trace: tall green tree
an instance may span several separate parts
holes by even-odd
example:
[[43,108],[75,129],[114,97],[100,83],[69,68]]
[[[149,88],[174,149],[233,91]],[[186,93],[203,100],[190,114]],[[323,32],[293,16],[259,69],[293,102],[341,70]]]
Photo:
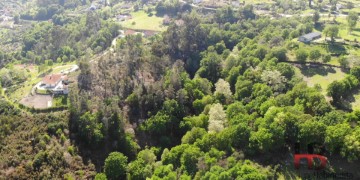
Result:
[[315,24],[315,26],[318,22],[320,18],[320,15],[318,11],[316,11],[313,16],[313,20]]
[[314,62],[316,62],[321,56],[321,54],[319,50],[317,49],[313,49],[315,50],[311,50],[309,54],[309,59],[313,61]]
[[356,26],[357,22],[359,18],[359,14],[356,12],[353,11],[349,12],[349,13],[347,17],[347,20],[349,29],[349,33],[353,32],[352,31]]
[[349,62],[346,57],[342,56],[340,57],[339,57],[338,61],[341,67],[345,69],[349,67]]
[[298,49],[295,53],[296,58],[299,62],[304,63],[305,63],[308,56],[308,52],[306,50],[302,49]]
[[331,42],[334,42],[335,41],[335,37],[337,37],[339,32],[339,27],[336,25],[329,25],[327,26],[326,26],[323,32],[324,32],[326,37],[329,36],[331,38]]
[[339,102],[340,100],[344,94],[345,88],[343,83],[339,81],[332,81],[334,82],[330,83],[327,89],[327,95],[331,96],[334,102]]
[[349,133],[345,136],[343,148],[341,150],[341,154],[342,156],[347,158],[350,161],[355,161],[359,159],[360,157],[360,127],[358,126],[350,133]]
[[352,68],[351,67],[350,74],[354,76],[359,80],[360,80],[360,66],[356,66]]
[[344,143],[345,136],[351,132],[351,128],[349,124],[347,123],[343,123],[341,124],[337,124],[333,126],[328,126],[326,130],[326,134],[325,141],[327,145],[327,149],[328,147],[330,151],[334,152],[338,152],[343,146],[345,142]]
[[117,152],[113,152],[109,154],[105,161],[104,169],[106,176],[109,180],[113,180],[124,179],[125,177],[126,170],[127,166],[127,157],[122,154],[123,153]]
[[208,52],[205,56],[201,61],[200,64],[201,68],[198,71],[201,77],[209,79],[212,83],[215,83],[219,79],[222,67],[221,66],[221,58],[217,53],[212,50],[209,50],[212,52]]

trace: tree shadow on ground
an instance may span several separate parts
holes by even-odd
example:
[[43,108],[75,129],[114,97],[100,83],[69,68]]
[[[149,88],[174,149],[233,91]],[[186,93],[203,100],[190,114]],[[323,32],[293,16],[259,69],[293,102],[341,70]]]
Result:
[[354,90],[348,93],[348,95],[344,97],[342,101],[341,100],[341,104],[339,104],[340,108],[347,110],[352,110],[353,108],[351,103],[354,103],[356,100],[355,95],[359,94],[360,93],[360,89],[355,89],[357,90]]
[[350,73],[350,68],[346,68],[342,67],[340,68],[342,72],[347,73],[347,74]]
[[316,23],[314,27],[316,30],[322,32],[324,28],[323,24],[321,23]]
[[334,55],[340,55],[345,54],[347,53],[346,49],[344,45],[339,43],[330,43],[326,45],[326,47],[328,51],[329,52]]
[[331,101],[331,104],[337,108],[345,111],[349,111],[349,112],[353,111],[353,107],[352,102],[353,104],[356,100],[355,95],[356,95],[360,93],[360,89],[356,89],[352,91],[347,93],[348,94],[344,95],[342,99],[338,102]]
[[309,77],[316,75],[326,76],[327,75],[330,73],[336,73],[335,69],[331,67],[326,67],[319,65],[301,65],[301,72],[304,76]]

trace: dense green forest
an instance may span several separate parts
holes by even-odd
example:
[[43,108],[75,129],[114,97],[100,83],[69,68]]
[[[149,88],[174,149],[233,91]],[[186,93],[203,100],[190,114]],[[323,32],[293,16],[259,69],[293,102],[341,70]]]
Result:
[[[0,179],[195,179],[254,179],[294,179],[302,177],[293,166],[293,156],[296,143],[304,153],[309,144],[319,144],[314,150],[317,154],[325,148],[323,155],[328,158],[328,165],[323,171],[331,173],[351,172],[354,178],[360,177],[357,171],[360,166],[360,111],[351,107],[348,100],[358,93],[360,82],[360,68],[357,57],[350,56],[353,51],[360,52],[355,45],[336,42],[340,26],[319,22],[318,15],[273,18],[256,14],[253,5],[248,5],[235,9],[228,6],[209,12],[197,11],[179,2],[162,1],[156,4],[153,10],[159,15],[167,14],[173,18],[166,30],[148,38],[140,34],[128,35],[118,38],[123,27],[110,19],[111,11],[105,8],[94,11],[89,10],[80,15],[74,16],[66,13],[91,4],[86,1],[60,1],[37,1],[37,11],[25,11],[18,15],[19,21],[39,21],[28,26],[19,39],[12,41],[20,46],[13,51],[0,50],[0,75]],[[18,88],[17,84],[27,81],[26,72],[10,70],[16,63],[37,65],[42,68],[51,67],[54,63],[63,64],[76,61],[80,69],[72,78],[76,80],[70,84],[69,103],[67,110],[54,112],[50,110],[38,113],[33,109],[25,109],[8,99],[7,95]],[[344,74],[343,79],[331,81],[325,90],[319,83],[311,86],[299,75],[299,71],[311,66],[331,72],[338,67]],[[305,44],[296,40],[300,36],[320,28],[329,40],[319,45]],[[307,10],[296,4],[275,1],[276,6],[283,12]],[[136,2],[140,9],[146,2]],[[336,58],[339,64],[330,64]],[[348,18],[350,27],[354,19]],[[307,5],[310,1],[301,1]]]

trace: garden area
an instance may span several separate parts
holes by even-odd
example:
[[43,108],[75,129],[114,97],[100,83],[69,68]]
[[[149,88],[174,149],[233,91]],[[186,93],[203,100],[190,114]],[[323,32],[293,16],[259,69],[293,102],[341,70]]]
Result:
[[[75,65],[75,62],[70,62],[66,64],[54,64],[50,66],[43,66],[20,64],[12,65],[8,65],[7,67],[0,70],[0,75],[5,78],[1,79],[6,82],[10,85],[6,90],[4,94],[7,99],[11,102],[22,103],[27,106],[31,107],[40,108],[45,108],[49,106],[48,102],[53,100],[52,98],[46,90],[37,89],[33,89],[35,85],[41,81],[44,76],[48,74],[59,73],[66,71],[70,69]],[[63,106],[63,100],[59,100],[58,102],[52,103],[52,107],[59,105]]]
[[163,26],[163,18],[161,17],[156,16],[155,13],[153,13],[149,14],[144,11],[136,11],[138,12],[133,12],[131,13],[132,19],[127,20],[121,23],[122,26],[126,28],[137,30],[147,30],[158,31],[162,31],[166,30],[166,26]]

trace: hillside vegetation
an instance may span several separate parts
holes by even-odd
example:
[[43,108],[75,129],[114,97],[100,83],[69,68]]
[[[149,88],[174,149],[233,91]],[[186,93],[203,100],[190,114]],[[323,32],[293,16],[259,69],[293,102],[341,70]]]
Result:
[[[264,4],[264,8],[247,4],[237,7],[230,6],[208,9],[181,1],[143,1],[139,2],[101,1],[26,1],[26,5],[32,8],[19,12],[14,32],[22,32],[15,38],[6,31],[8,45],[0,49],[1,70],[0,129],[0,179],[189,179],[307,179],[306,173],[350,173],[355,179],[359,178],[360,160],[360,111],[356,109],[360,82],[359,42],[343,38],[344,25],[348,25],[349,35],[356,36],[358,19],[349,13],[347,21],[332,19],[323,22],[318,12],[332,13],[338,2],[330,1],[317,2],[305,1],[273,1]],[[54,104],[67,104],[66,109],[42,109],[24,108],[13,98],[22,96],[47,73],[60,73],[69,64],[78,64],[79,71],[71,75],[69,95],[54,96]],[[326,167],[320,171],[295,169],[294,164],[294,152],[301,153],[320,154],[328,158]],[[321,38],[304,43],[298,41],[298,37],[315,31],[321,32]],[[133,17],[122,22],[115,20],[118,15],[124,16],[129,14]],[[144,30],[159,30],[157,35],[142,34]],[[160,25],[165,14],[169,17],[168,25]],[[292,14],[313,11],[314,14],[299,16]],[[125,14],[118,13],[119,6],[129,12]],[[129,28],[137,30],[127,34],[121,34]],[[265,15],[257,15],[258,10],[265,11]]]

